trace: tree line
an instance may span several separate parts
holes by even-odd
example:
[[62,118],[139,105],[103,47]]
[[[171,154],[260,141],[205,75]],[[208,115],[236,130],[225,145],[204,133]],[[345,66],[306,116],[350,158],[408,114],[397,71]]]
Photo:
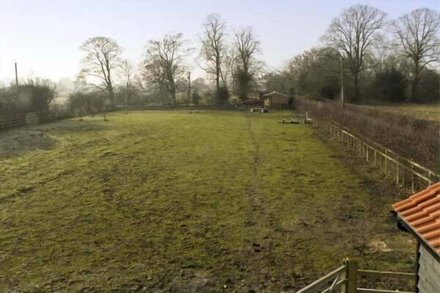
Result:
[[[209,15],[201,26],[197,63],[206,74],[207,79],[190,80],[190,57],[195,51],[181,33],[166,34],[162,38],[148,40],[141,60],[137,64],[123,58],[123,50],[116,40],[100,36],[87,39],[79,48],[83,54],[81,69],[75,80],[75,89],[69,98],[70,109],[78,113],[100,112],[116,105],[151,104],[166,105],[207,103],[221,105],[229,104],[233,95],[237,102],[244,101],[262,91],[276,90],[291,95],[295,94],[333,99],[338,98],[343,84],[346,99],[352,102],[384,101],[391,102],[427,102],[438,101],[440,96],[440,76],[438,70],[440,59],[440,12],[425,8],[417,9],[391,21],[383,11],[367,5],[356,5],[343,10],[339,16],[332,20],[326,32],[320,39],[320,45],[295,56],[280,70],[268,72],[260,58],[260,43],[251,27],[243,27],[232,32],[219,14]],[[0,112],[20,111],[47,110],[53,100],[55,88],[50,82],[39,81],[0,89]]]
[[[148,40],[138,71],[132,62],[123,59],[121,46],[113,39],[105,37],[94,37],[87,40],[81,45],[80,49],[84,54],[81,71],[78,75],[75,82],[77,90],[71,97],[72,105],[78,108],[89,108],[94,107],[100,110],[108,105],[120,104],[127,105],[148,100],[156,102],[162,105],[177,105],[179,92],[183,96],[180,100],[187,104],[198,104],[202,98],[199,90],[208,92],[208,102],[223,105],[228,103],[232,92],[236,94],[240,100],[247,100],[250,94],[256,87],[262,69],[261,62],[257,57],[260,52],[260,43],[250,27],[243,27],[231,34],[228,30],[226,24],[218,14],[213,14],[208,16],[202,26],[203,30],[200,39],[200,49],[198,53],[199,66],[206,74],[207,78],[214,82],[214,90],[202,79],[195,80],[190,88],[190,74],[187,61],[189,55],[194,52],[185,39],[182,33],[166,34],[160,39]],[[114,79],[118,79],[119,83],[115,86]]]
[[398,102],[432,102],[440,100],[440,77],[438,69],[440,58],[440,12],[424,8],[414,10],[394,20],[388,20],[384,12],[376,8],[366,5],[356,5],[346,9],[331,22],[326,33],[321,38],[322,46],[310,49],[292,58],[282,70],[266,75],[265,81],[268,88],[286,92],[294,88],[298,94],[324,98],[335,99],[339,97],[342,83],[345,89],[345,95],[347,99],[355,103],[375,101]]

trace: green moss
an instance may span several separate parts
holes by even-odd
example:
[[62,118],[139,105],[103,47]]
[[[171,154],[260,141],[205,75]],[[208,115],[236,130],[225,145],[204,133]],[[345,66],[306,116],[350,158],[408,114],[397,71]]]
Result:
[[[379,265],[392,269],[410,271],[414,248],[410,238],[396,231],[394,222],[387,218],[385,207],[394,201],[385,194],[373,194],[361,178],[339,160],[335,152],[315,137],[309,127],[302,125],[281,125],[279,113],[257,114],[230,112],[204,112],[192,114],[182,111],[146,111],[110,114],[107,123],[91,117],[82,122],[73,120],[54,123],[38,127],[56,143],[50,148],[33,149],[0,157],[0,261],[0,291],[53,290],[67,291],[86,290],[137,290],[202,291],[259,289],[273,291],[300,287],[339,265],[345,256],[361,257],[368,269]],[[390,252],[375,251],[369,246],[372,239],[383,240],[392,247]],[[378,213],[377,196],[382,206]]]

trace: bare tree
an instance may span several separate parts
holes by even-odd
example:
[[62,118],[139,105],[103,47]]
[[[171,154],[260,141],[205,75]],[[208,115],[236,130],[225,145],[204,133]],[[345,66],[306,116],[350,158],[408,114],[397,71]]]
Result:
[[207,20],[204,24],[204,32],[203,36],[201,40],[202,46],[200,54],[206,62],[206,66],[203,68],[208,75],[213,75],[215,79],[216,85],[216,93],[218,94],[220,90],[220,83],[222,76],[222,66],[225,61],[226,55],[226,49],[227,51],[225,36],[226,38],[226,28],[225,24],[221,19],[219,15],[215,14],[212,14],[208,16]]
[[221,64],[221,71],[220,69],[222,84],[227,88],[230,81],[233,77],[233,73],[235,65],[236,59],[236,57],[235,52],[233,48],[229,48],[225,53],[223,62]]
[[165,102],[168,95],[166,87],[166,77],[162,67],[158,60],[151,60],[147,63],[144,62],[144,69],[142,75],[143,80],[147,82],[146,86],[150,89],[153,89],[159,93],[160,99],[163,102]]
[[423,9],[417,9],[401,17],[393,23],[394,32],[403,52],[405,56],[411,60],[412,66],[412,80],[411,95],[413,100],[417,100],[418,86],[420,79],[420,72],[429,64],[435,62],[440,61],[440,38],[438,34],[440,27],[440,13],[436,11],[425,8]]
[[378,35],[380,29],[384,27],[385,23],[385,13],[373,7],[366,5],[355,5],[343,11],[339,17],[333,20],[327,32],[323,37],[328,46],[333,47],[344,53],[347,59],[350,72],[353,78],[354,96],[355,99],[359,98],[360,92],[360,86],[361,74],[364,68],[364,58],[368,49],[372,44]]
[[120,60],[121,48],[114,40],[104,37],[94,37],[87,40],[81,45],[80,49],[86,53],[86,54],[82,61],[83,63],[83,67],[80,74],[84,77],[86,85],[90,85],[102,91],[107,95],[112,103],[114,99],[114,92],[112,76],[114,71],[120,66]]
[[260,69],[260,62],[254,57],[259,51],[260,42],[255,37],[251,28],[243,28],[235,33],[235,44],[234,42],[236,53],[235,60],[234,77],[236,81],[236,85],[241,99],[246,100],[248,97],[249,92],[252,84],[255,80],[256,75]]
[[144,61],[144,70],[145,68],[144,76],[148,81],[159,86],[160,90],[166,90],[170,97],[171,101],[175,106],[176,102],[176,80],[182,77],[184,71],[184,58],[188,52],[189,49],[185,48],[182,33],[174,34],[165,35],[162,40],[150,40],[147,49]]
[[135,73],[135,69],[133,63],[126,59],[124,60],[123,60],[121,64],[122,70],[122,81],[124,82],[125,90],[125,103],[126,107],[128,105],[128,101],[130,100],[133,89],[133,85],[132,85]]

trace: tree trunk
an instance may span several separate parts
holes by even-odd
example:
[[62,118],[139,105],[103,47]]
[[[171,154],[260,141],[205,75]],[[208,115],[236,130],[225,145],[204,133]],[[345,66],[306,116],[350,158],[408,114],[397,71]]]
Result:
[[359,101],[360,95],[360,90],[359,86],[360,82],[360,76],[359,71],[355,71],[354,74],[354,81],[353,79],[354,85],[354,93],[353,100],[354,102]]
[[420,79],[420,72],[418,64],[418,62],[417,61],[414,70],[414,77],[411,86],[411,100],[412,102],[416,102],[418,99],[418,86]]
[[127,81],[126,86],[126,91],[125,104],[126,108],[128,106],[129,92],[129,84]]
[[219,93],[220,85],[220,70],[219,66],[217,66],[216,71],[216,90],[217,94]]
[[174,80],[171,80],[170,85],[170,92],[172,103],[175,107],[176,105],[176,90]]

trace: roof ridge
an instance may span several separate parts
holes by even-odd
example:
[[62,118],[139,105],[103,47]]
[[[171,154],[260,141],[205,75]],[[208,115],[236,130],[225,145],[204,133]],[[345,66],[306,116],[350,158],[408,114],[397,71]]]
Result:
[[398,217],[405,222],[410,230],[415,234],[417,238],[420,238],[438,254],[440,255],[440,182],[436,182],[423,190],[416,193],[392,205],[392,209],[396,212]]

